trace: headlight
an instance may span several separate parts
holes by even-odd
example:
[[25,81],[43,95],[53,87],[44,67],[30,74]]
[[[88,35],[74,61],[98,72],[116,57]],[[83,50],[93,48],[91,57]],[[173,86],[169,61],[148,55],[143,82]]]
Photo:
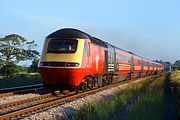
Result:
[[40,66],[44,66],[44,63],[42,62],[41,61]]
[[66,67],[78,67],[79,65],[79,63],[72,63],[68,62],[70,63],[66,63]]

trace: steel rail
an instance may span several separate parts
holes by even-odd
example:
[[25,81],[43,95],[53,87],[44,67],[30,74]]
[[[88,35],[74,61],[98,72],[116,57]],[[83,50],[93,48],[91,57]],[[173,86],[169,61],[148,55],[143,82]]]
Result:
[[[11,112],[22,109],[23,108],[31,106],[45,102],[46,102],[57,99],[57,97],[52,95],[50,92],[49,94],[47,94],[36,97],[31,98],[18,101],[13,102],[0,105],[0,115],[1,115]],[[61,94],[57,92],[56,94],[59,95]]]
[[39,84],[35,85],[31,85],[27,86],[15,87],[10,88],[0,89],[0,97],[4,97],[14,95],[12,94],[17,94],[25,92],[34,91],[38,90],[43,89],[43,84]]

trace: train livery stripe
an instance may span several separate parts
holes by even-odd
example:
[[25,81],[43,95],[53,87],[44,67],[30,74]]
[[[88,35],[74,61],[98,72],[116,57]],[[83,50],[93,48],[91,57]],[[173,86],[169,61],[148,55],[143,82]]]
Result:
[[122,71],[120,72],[125,71],[129,71],[131,66],[128,64],[119,63],[118,65],[119,69],[119,71]]
[[135,66],[134,70],[135,69],[136,70],[140,70],[141,68],[141,66]]

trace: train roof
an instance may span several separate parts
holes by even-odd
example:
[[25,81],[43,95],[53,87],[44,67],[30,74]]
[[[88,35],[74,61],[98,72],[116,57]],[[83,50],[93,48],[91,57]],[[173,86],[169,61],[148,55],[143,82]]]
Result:
[[46,38],[58,38],[56,37],[61,38],[76,38],[89,39],[90,37],[90,35],[86,33],[76,29],[70,28],[63,28],[65,29],[61,29],[54,32],[47,36]]
[[69,28],[63,28],[65,29],[61,29],[54,32],[48,35],[46,38],[58,38],[56,37],[61,38],[75,38],[86,39],[90,39],[92,43],[102,46],[106,48],[108,48],[109,45],[115,48],[125,52],[133,55],[136,56],[141,57],[139,58],[144,59],[150,61],[157,64],[160,64],[154,61],[150,60],[149,60],[134,53],[120,48],[115,46],[103,41],[104,40],[101,40],[86,33],[77,29]]
[[95,37],[91,37],[90,40],[91,38],[91,42],[102,46],[108,48],[108,45],[106,44],[107,43]]
[[105,42],[95,37],[93,37],[86,33],[76,29],[70,28],[63,28],[65,29],[61,29],[54,32],[47,36],[46,38],[58,38],[56,37],[61,38],[77,38],[86,39],[90,39],[92,43],[102,46],[107,48],[108,47]]

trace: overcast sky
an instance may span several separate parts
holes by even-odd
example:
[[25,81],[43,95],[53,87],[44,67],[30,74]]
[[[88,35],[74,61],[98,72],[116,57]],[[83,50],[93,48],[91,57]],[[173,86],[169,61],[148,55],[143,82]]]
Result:
[[[43,44],[44,38],[49,34],[57,30],[65,27],[76,28],[80,30],[84,31],[103,40],[126,50],[131,51],[139,55],[149,59],[156,59],[166,61],[174,62],[178,59],[180,59],[180,1],[178,0],[109,0],[89,0],[89,2],[82,0],[0,0],[0,37],[10,34],[15,33],[23,36],[29,40],[35,40],[38,45],[37,49],[41,52]],[[27,62],[22,64],[28,64]]]

